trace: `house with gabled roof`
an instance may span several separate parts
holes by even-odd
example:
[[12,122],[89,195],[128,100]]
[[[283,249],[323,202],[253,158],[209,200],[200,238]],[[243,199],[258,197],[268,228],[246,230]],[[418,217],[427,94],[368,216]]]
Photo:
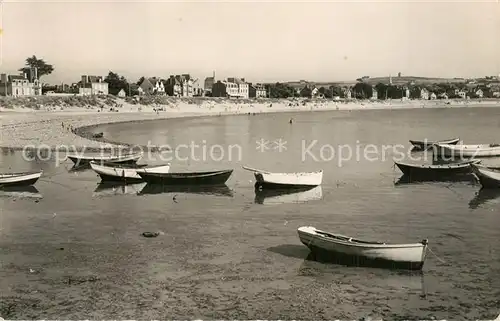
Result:
[[171,75],[165,82],[165,89],[167,94],[171,96],[178,97],[194,97],[194,79],[188,74],[183,74],[181,75]]
[[102,76],[82,75],[79,84],[79,95],[108,95],[108,83],[105,82]]
[[212,97],[220,97],[235,98],[239,98],[239,88],[238,84],[228,81],[223,81],[218,81],[212,85]]
[[164,95],[165,93],[165,89],[164,82],[158,77],[151,77],[147,78],[144,78],[144,79],[140,85],[139,83],[139,89],[138,87],[139,94],[144,95],[148,94],[149,95]]
[[0,95],[5,96],[12,96],[16,97],[21,96],[28,96],[41,95],[41,87],[39,83],[38,79],[36,75],[36,68],[33,70],[28,71],[26,70],[21,74],[17,75],[13,75],[1,74],[0,79]]
[[255,84],[249,83],[249,98],[266,98],[266,90],[263,84]]
[[249,85],[245,80],[245,78],[229,77],[231,78],[227,78],[227,80],[229,83],[233,83],[237,85],[238,90],[237,95],[240,98],[249,98]]

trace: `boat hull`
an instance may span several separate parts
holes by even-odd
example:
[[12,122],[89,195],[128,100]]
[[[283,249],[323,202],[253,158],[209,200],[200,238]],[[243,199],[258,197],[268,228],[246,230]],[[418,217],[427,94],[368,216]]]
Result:
[[295,188],[300,188],[315,187],[321,185],[323,176],[322,170],[317,172],[305,173],[271,173],[255,172],[254,174],[256,182],[256,188],[280,189]]
[[137,168],[122,166],[106,166],[91,162],[90,165],[93,170],[99,175],[102,181],[107,182],[125,182],[134,183],[143,181],[142,177],[137,172],[146,172],[144,171],[155,173],[168,173],[170,168],[170,164],[166,165],[150,167],[137,167]]
[[469,164],[458,165],[449,164],[451,165],[435,165],[431,167],[429,166],[411,165],[409,164],[395,163],[404,175],[412,180],[415,179],[437,180],[459,175],[468,175],[472,173],[472,171]]
[[339,241],[314,233],[315,229],[310,227],[302,227],[297,230],[301,242],[322,259],[334,262],[342,262],[365,266],[384,267],[401,269],[422,270],[426,255],[427,245],[422,243],[397,245],[364,243],[360,244],[346,241]]
[[102,164],[108,163],[115,164],[135,164],[141,157],[142,159],[142,154],[132,154],[134,155],[118,156],[97,156],[95,157],[87,156],[67,155],[67,158],[71,160],[74,164],[81,165],[87,165],[91,162]]
[[487,167],[471,165],[471,167],[475,175],[479,181],[483,188],[500,188],[500,171],[487,168]]
[[28,186],[33,185],[38,181],[42,174],[42,172],[38,172],[34,173],[20,173],[16,175],[1,177],[0,178],[0,187],[11,187]]
[[456,139],[453,139],[437,141],[431,142],[433,141],[425,141],[410,140],[410,142],[413,146],[414,150],[426,150],[430,149],[433,145],[438,144],[446,144],[455,145],[461,140],[458,138],[454,138]]
[[441,144],[437,144],[433,146],[433,151],[436,156],[443,157],[457,158],[459,159],[479,157],[496,157],[500,156],[500,146],[484,144],[482,145],[461,145]]
[[224,185],[231,175],[234,170],[225,170],[223,171],[202,172],[188,173],[174,173],[162,174],[142,172],[137,173],[147,182],[151,184],[172,185]]

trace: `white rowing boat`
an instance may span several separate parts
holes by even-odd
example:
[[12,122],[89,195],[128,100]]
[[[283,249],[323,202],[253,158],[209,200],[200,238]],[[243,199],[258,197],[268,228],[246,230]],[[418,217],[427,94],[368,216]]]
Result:
[[313,187],[321,185],[323,176],[323,171],[321,170],[314,172],[307,172],[285,173],[274,173],[266,171],[243,166],[244,169],[253,172],[256,180],[256,186],[263,187],[281,188],[292,187]]
[[0,173],[0,187],[13,186],[27,186],[35,184],[41,176],[44,171],[39,171],[35,172],[31,172],[9,173]]
[[472,171],[479,181],[484,188],[500,188],[500,170],[491,168],[477,164],[471,164]]
[[321,253],[326,253],[330,256],[348,258],[355,258],[361,262],[369,264],[382,265],[387,265],[396,268],[414,269],[418,270],[422,269],[426,256],[427,244],[427,240],[423,240],[419,243],[407,244],[389,244],[378,242],[363,241],[346,236],[324,232],[313,227],[309,226],[298,227],[298,234],[301,242],[309,248],[312,252]]
[[462,145],[440,144],[435,144],[433,148],[436,155],[442,156],[466,158],[479,157],[493,157],[500,156],[500,144],[494,144]]
[[136,164],[132,165],[110,164],[103,165],[92,161],[90,164],[91,168],[100,176],[102,181],[125,181],[132,182],[136,181],[139,182],[143,180],[139,173],[157,173],[159,174],[168,173],[170,169],[170,163],[155,166],[139,165]]

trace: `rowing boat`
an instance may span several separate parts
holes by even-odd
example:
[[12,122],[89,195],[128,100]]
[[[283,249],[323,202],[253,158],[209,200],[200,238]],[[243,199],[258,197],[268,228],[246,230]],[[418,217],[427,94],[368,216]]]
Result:
[[76,155],[67,155],[66,157],[71,160],[74,164],[81,165],[87,164],[93,161],[93,162],[102,164],[107,163],[112,163],[131,164],[136,163],[143,155],[142,151],[139,153],[134,153],[122,155],[80,155],[74,154]]
[[427,150],[436,144],[448,144],[452,145],[457,144],[460,140],[460,138],[455,138],[451,139],[435,141],[429,141],[426,139],[422,141],[416,140],[409,140],[410,143],[414,146],[414,150]]
[[496,169],[490,168],[476,164],[470,164],[473,172],[483,187],[484,188],[500,188],[500,170]]
[[387,267],[402,269],[421,270],[425,261],[428,241],[425,239],[418,243],[404,244],[390,244],[379,242],[365,241],[346,236],[326,232],[315,228],[311,226],[298,227],[298,233],[300,241],[309,248],[311,252],[328,256],[340,262],[347,260],[353,260],[361,265]]
[[433,147],[437,156],[442,156],[458,158],[487,157],[493,157],[500,156],[500,144],[494,144],[462,145],[436,144]]
[[253,172],[256,180],[256,187],[259,188],[265,187],[268,188],[276,188],[280,189],[284,188],[307,187],[313,187],[321,185],[323,176],[323,171],[321,170],[313,172],[306,172],[284,173],[274,173],[266,171],[243,166],[244,169]]
[[34,171],[30,172],[8,173],[0,173],[0,187],[15,186],[29,186],[35,184],[42,175],[43,171]]
[[170,163],[165,164],[163,165],[149,166],[145,164],[144,165],[132,164],[113,164],[111,163],[101,164],[91,161],[90,164],[91,168],[100,176],[102,181],[116,181],[135,182],[139,182],[143,181],[142,177],[138,174],[139,172],[160,173],[168,173],[170,169]]
[[138,172],[139,175],[148,183],[166,185],[224,185],[231,175],[234,170],[230,169],[227,170],[196,172],[174,173],[160,173]]
[[482,161],[473,159],[467,161],[452,163],[437,165],[419,164],[415,164],[399,162],[395,162],[395,164],[401,171],[405,175],[411,178],[433,178],[438,179],[444,177],[455,175],[470,174],[471,172],[470,164],[477,164]]

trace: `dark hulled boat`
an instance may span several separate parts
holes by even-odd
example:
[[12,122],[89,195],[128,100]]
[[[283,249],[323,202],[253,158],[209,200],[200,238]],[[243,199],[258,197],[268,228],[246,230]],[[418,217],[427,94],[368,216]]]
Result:
[[137,172],[142,177],[144,181],[151,184],[172,185],[224,185],[231,175],[233,171],[232,169],[228,170],[213,171],[199,172],[173,173],[157,173]]
[[411,179],[411,180],[416,179],[437,180],[458,175],[467,175],[472,173],[470,165],[479,163],[481,161],[479,160],[464,161],[466,162],[453,163],[438,165],[416,164],[405,163],[399,162],[395,162],[395,165],[400,169],[403,174]]
[[436,144],[448,144],[453,145],[457,144],[460,140],[460,138],[455,138],[451,139],[436,141],[432,141],[422,140],[424,141],[416,140],[409,140],[409,142],[413,145],[413,149],[421,151],[430,149],[430,148]]
[[477,177],[483,188],[500,188],[500,170],[487,167],[475,164],[471,164],[471,168],[476,177]]

